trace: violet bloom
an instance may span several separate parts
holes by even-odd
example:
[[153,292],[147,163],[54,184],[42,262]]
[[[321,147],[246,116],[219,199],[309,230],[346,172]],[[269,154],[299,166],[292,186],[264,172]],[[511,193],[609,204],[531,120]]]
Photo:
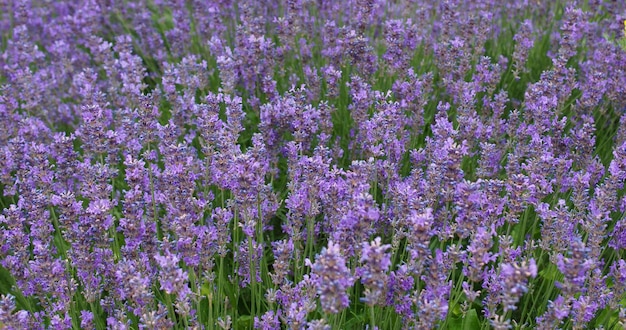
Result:
[[362,299],[365,303],[371,306],[381,303],[381,300],[385,297],[385,293],[388,280],[388,274],[386,274],[391,264],[391,255],[387,252],[391,247],[391,245],[381,243],[381,238],[378,237],[370,243],[362,243],[361,257],[360,260],[364,266],[358,268],[357,272],[361,279],[361,281],[365,287],[365,295]]
[[515,50],[512,56],[513,60],[513,73],[516,79],[519,79],[521,74],[524,74],[528,72],[528,70],[525,65],[527,61],[530,51],[534,45],[533,30],[532,20],[526,20],[520,25],[519,29],[513,38],[516,43]]
[[346,290],[353,285],[354,279],[346,265],[346,260],[342,255],[339,245],[329,241],[328,247],[323,248],[316,261],[313,265],[307,258],[307,263],[311,268],[311,279],[315,284],[320,300],[322,308],[325,313],[331,313],[336,314],[349,305],[349,297]]
[[277,301],[282,311],[281,319],[284,323],[289,325],[291,329],[302,329],[307,322],[307,315],[316,309],[315,299],[316,283],[313,283],[308,275],[304,275],[303,280],[292,286],[292,284],[286,282],[281,285],[279,290],[276,291],[274,297],[269,297],[273,300]]
[[386,304],[394,307],[395,312],[401,316],[406,320],[413,316],[412,305],[412,298],[410,294],[414,287],[415,280],[411,271],[407,265],[400,265],[397,270],[390,273],[388,283],[388,290],[386,298]]
[[497,294],[500,301],[504,306],[504,312],[516,310],[516,305],[520,297],[528,291],[528,287],[527,283],[529,278],[533,278],[537,276],[537,266],[534,259],[530,259],[529,263],[523,262],[521,264],[513,263],[512,264],[506,263],[500,265],[500,273],[498,279],[501,284],[499,292]]
[[191,310],[190,301],[190,297],[192,293],[189,287],[189,274],[179,266],[180,257],[166,250],[164,255],[156,254],[154,258],[160,269],[159,278],[160,288],[167,294],[173,294],[176,298],[176,308],[178,313],[185,317],[196,312]]
[[81,319],[80,326],[83,328],[95,328],[94,322],[94,316],[92,312],[90,311],[84,310],[80,312],[81,314]]
[[290,262],[294,255],[294,244],[292,239],[287,240],[283,240],[277,241],[271,243],[274,256],[273,271],[270,275],[272,281],[275,285],[279,285],[285,281],[290,271],[291,266]]
[[277,313],[271,310],[263,314],[262,318],[254,317],[254,328],[264,330],[277,330],[281,329],[280,324],[280,312]]

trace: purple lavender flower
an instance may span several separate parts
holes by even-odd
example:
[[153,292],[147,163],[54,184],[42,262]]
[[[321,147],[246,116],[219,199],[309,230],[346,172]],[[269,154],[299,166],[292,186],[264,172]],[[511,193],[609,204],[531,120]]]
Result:
[[[254,276],[257,283],[262,282],[260,271],[260,262],[256,262],[262,258],[263,247],[252,238],[247,237],[240,243],[238,252],[234,255],[238,266],[237,271],[237,275],[239,275],[240,280],[239,285],[243,288],[248,287],[252,282],[252,276]],[[250,251],[249,245],[249,240],[251,240],[252,251]],[[251,270],[249,266],[253,266],[256,268]],[[250,264],[250,260],[253,260],[253,265]]]
[[276,285],[280,285],[286,280],[291,268],[291,260],[293,259],[294,249],[295,248],[292,239],[288,240],[284,240],[273,242],[272,243],[274,254],[273,271],[270,275],[272,282]]
[[520,26],[518,32],[514,35],[513,39],[516,43],[515,50],[513,54],[513,72],[516,79],[520,79],[520,75],[528,72],[526,65],[528,55],[534,44],[532,33],[533,25],[531,20],[525,20]]
[[307,259],[307,265],[311,267],[311,280],[315,285],[321,304],[322,310],[326,313],[336,314],[345,308],[349,306],[349,297],[346,290],[353,285],[354,279],[350,271],[347,267],[345,258],[342,255],[339,245],[329,241],[327,247],[323,248],[313,264]]
[[390,272],[388,285],[389,289],[387,293],[386,302],[387,305],[394,306],[394,310],[405,319],[412,317],[412,300],[410,294],[415,284],[415,280],[407,265],[400,265],[397,270]]
[[360,278],[365,288],[365,295],[362,299],[365,303],[371,306],[383,303],[386,293],[388,277],[387,271],[391,265],[391,257],[387,250],[391,248],[391,245],[381,243],[381,238],[378,237],[370,243],[362,243],[360,262],[364,264],[356,270],[355,276]]
[[466,251],[469,252],[464,269],[464,274],[471,280],[476,282],[480,281],[482,272],[484,268],[487,264],[496,260],[497,254],[492,253],[491,250],[493,243],[494,232],[493,229],[489,230],[484,227],[478,227],[476,231],[472,236],[472,239]]
[[176,305],[178,313],[186,317],[191,314],[190,297],[192,293],[189,287],[189,277],[188,272],[184,270],[179,266],[180,258],[169,251],[166,250],[164,255],[155,254],[154,258],[159,268],[159,278],[160,287],[166,294],[170,294],[176,297]]
[[537,266],[535,260],[531,259],[529,262],[523,261],[521,264],[517,263],[502,263],[499,267],[499,275],[492,271],[488,274],[492,277],[487,280],[485,286],[488,290],[488,294],[484,302],[489,311],[489,315],[493,316],[497,315],[495,307],[502,304],[504,313],[518,309],[516,305],[522,295],[528,291],[528,280],[537,276]]
[[254,328],[262,330],[277,330],[281,329],[280,324],[280,312],[277,313],[273,311],[267,311],[261,318],[255,317],[254,320]]
[[94,316],[92,312],[91,311],[87,311],[83,310],[85,311],[81,311],[81,319],[80,326],[83,328],[92,328],[94,327],[94,323],[93,322]]
[[307,322],[307,315],[316,309],[315,296],[316,298],[316,283],[314,283],[309,275],[304,275],[303,280],[296,284],[284,283],[276,293],[276,299],[279,303],[283,312],[282,322],[294,328],[302,328]]

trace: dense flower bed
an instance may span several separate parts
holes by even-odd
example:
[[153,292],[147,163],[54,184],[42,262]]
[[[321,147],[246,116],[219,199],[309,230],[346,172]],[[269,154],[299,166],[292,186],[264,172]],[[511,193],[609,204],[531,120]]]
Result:
[[626,178],[626,4],[622,1],[394,1],[372,0],[203,1],[199,0],[57,1],[0,1],[0,328],[185,329],[419,329],[626,328],[626,231],[624,185]]

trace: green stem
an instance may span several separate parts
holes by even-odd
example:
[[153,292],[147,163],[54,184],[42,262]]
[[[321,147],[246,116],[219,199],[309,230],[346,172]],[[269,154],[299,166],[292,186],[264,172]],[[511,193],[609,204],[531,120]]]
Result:
[[215,325],[214,321],[213,304],[213,298],[214,298],[212,294],[210,294],[209,298],[208,296],[209,314],[208,329],[211,330],[213,330]]
[[165,293],[165,303],[167,306],[168,314],[170,318],[170,319],[176,326],[177,322],[176,315],[174,310],[173,307],[173,302],[171,298],[171,295],[167,293]]
[[101,319],[100,314],[98,307],[94,302],[91,302],[89,303],[91,311],[94,317],[94,321],[96,329],[103,329],[106,327],[105,326],[102,321],[102,317]]
[[307,222],[307,237],[305,257],[311,259],[312,259],[314,239],[314,218],[308,216],[306,220]]
[[[218,276],[217,281],[218,279],[217,291],[216,310],[219,316],[225,313],[226,309],[224,305],[224,293],[223,291],[226,284],[224,282],[224,257],[220,255],[219,269]],[[211,313],[210,317],[211,323],[212,325],[217,318],[217,315]]]
[[[262,255],[259,261],[259,271],[261,274],[261,282],[256,293],[257,311],[261,312],[261,304],[263,301],[263,283],[271,283],[271,280],[269,279],[267,262],[266,258]],[[257,210],[259,219],[256,225],[256,232],[257,242],[262,250],[264,246],[263,219],[263,217],[260,196],[260,194],[257,198]]]
[[[294,241],[294,261],[295,259],[294,266],[294,278],[295,282],[297,282],[301,281],[303,276],[304,260],[307,258],[306,255],[299,255],[301,254],[302,246],[301,240],[299,238],[295,238]],[[293,236],[297,237],[297,235]]]
[[252,238],[248,237],[248,251],[249,267],[251,287],[251,315],[255,317],[257,310],[257,306],[258,297],[256,297],[257,282],[256,277],[256,267],[253,255],[254,249]]
[[[233,254],[239,253],[239,245],[240,241],[239,232],[239,216],[237,208],[234,209],[233,224]],[[234,301],[229,302],[235,306],[232,309],[232,316],[233,324],[237,324],[238,316],[238,310],[236,306],[238,305],[239,299],[240,290],[234,290]],[[239,276],[237,275],[238,261],[234,259],[233,264],[233,272],[232,277],[234,280],[234,282],[230,284],[237,286],[239,285]]]
[[369,307],[370,325],[370,329],[374,330],[375,328],[376,330],[375,321],[375,317],[374,306],[372,305],[370,306]]

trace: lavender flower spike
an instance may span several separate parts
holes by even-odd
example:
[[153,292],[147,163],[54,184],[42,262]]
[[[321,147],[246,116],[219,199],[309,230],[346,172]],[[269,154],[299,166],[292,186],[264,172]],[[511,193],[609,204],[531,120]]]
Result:
[[339,245],[329,241],[327,247],[322,249],[321,253],[319,254],[315,263],[311,264],[310,260],[306,260],[307,265],[311,267],[311,280],[315,285],[318,294],[320,298],[321,306],[324,312],[334,314],[339,312],[348,306],[350,302],[346,290],[354,284],[354,279],[346,265],[346,260],[342,254]]

